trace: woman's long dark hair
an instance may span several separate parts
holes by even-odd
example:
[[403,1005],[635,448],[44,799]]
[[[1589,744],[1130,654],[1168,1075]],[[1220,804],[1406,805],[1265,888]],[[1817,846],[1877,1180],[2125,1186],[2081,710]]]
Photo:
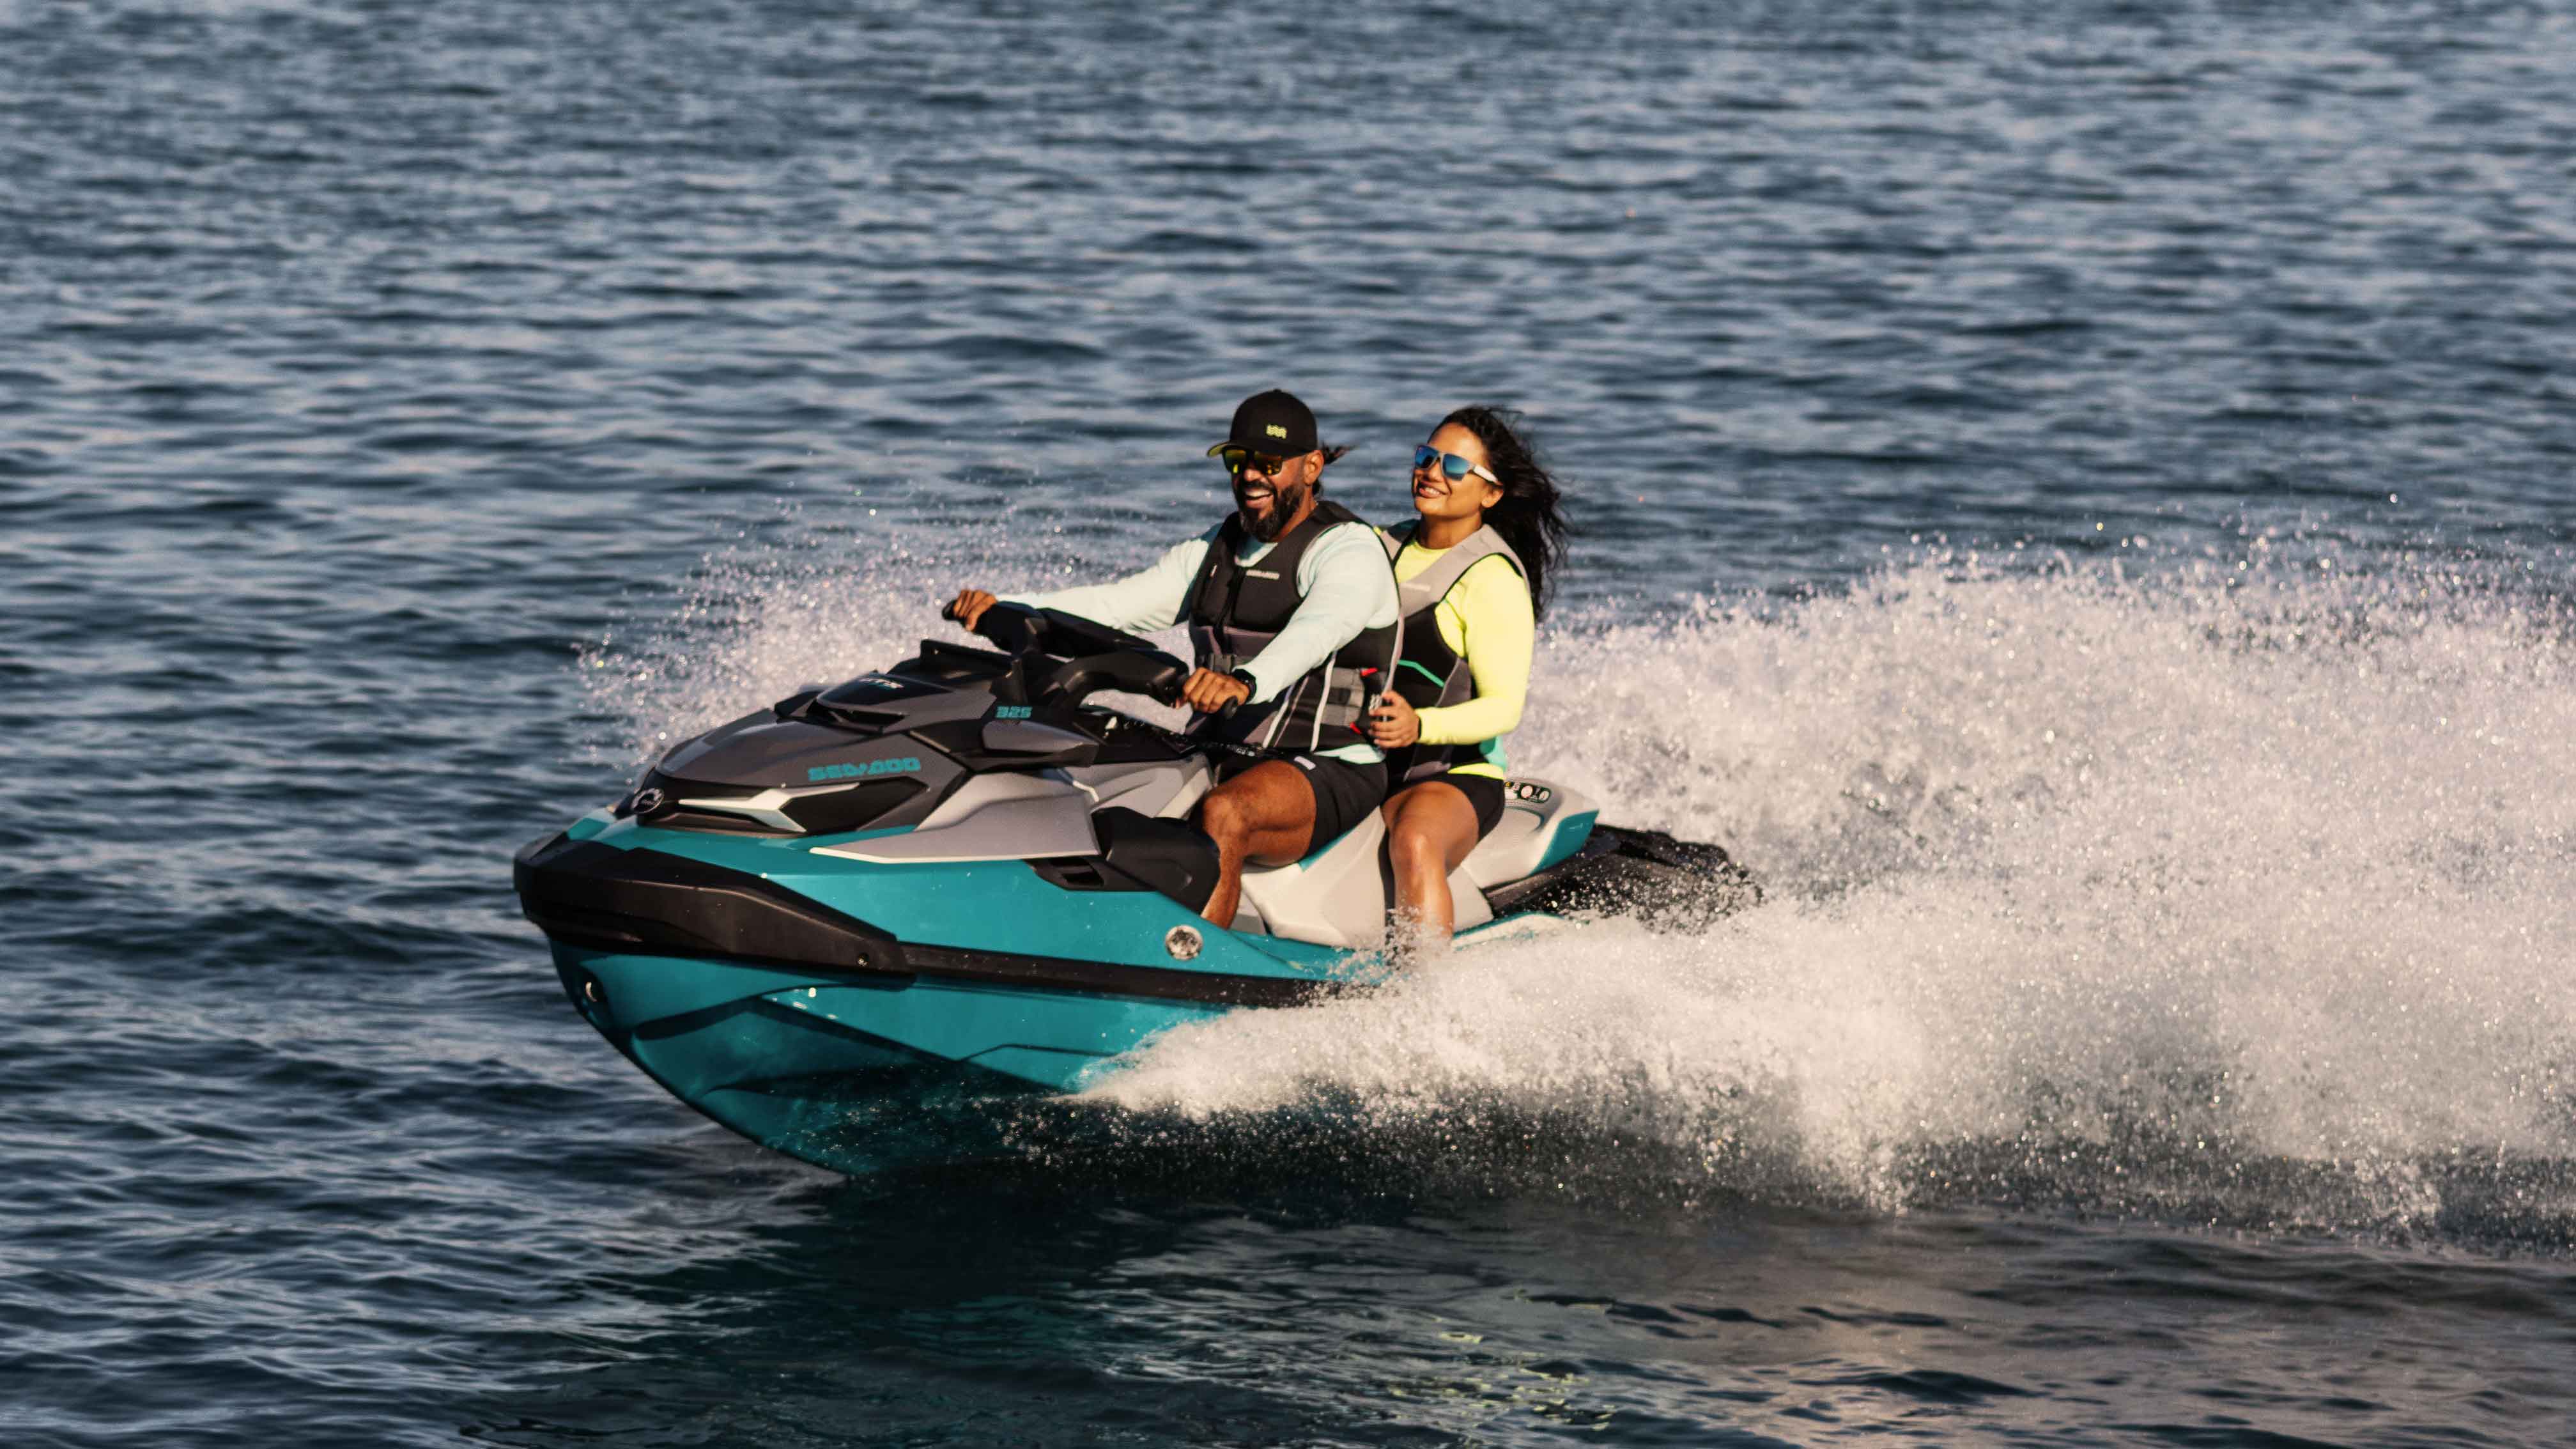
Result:
[[1561,493],[1557,482],[1542,463],[1517,411],[1483,404],[1458,408],[1442,419],[1441,427],[1456,423],[1476,436],[1484,447],[1490,467],[1499,479],[1504,497],[1485,513],[1484,521],[1511,547],[1524,567],[1535,616],[1544,617],[1550,579],[1565,563],[1569,529],[1560,512]]

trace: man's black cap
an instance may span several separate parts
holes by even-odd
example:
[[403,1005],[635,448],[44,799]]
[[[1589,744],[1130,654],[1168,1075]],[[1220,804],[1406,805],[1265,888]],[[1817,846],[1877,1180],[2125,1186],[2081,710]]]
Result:
[[1227,447],[1239,447],[1258,453],[1279,456],[1295,456],[1313,451],[1319,446],[1316,421],[1312,412],[1302,401],[1284,390],[1272,389],[1249,398],[1235,411],[1228,439],[1208,449],[1210,457]]

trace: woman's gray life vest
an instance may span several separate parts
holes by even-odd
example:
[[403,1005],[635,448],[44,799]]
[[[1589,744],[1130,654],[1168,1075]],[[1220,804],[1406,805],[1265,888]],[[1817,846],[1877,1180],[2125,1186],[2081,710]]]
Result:
[[[1483,526],[1446,552],[1419,574],[1398,583],[1401,643],[1393,690],[1417,710],[1457,706],[1474,698],[1475,690],[1467,660],[1446,645],[1435,615],[1437,607],[1473,565],[1490,556],[1503,556],[1526,583],[1526,571],[1514,550],[1489,526]],[[1436,776],[1457,766],[1484,762],[1483,742],[1460,745],[1414,745],[1389,752],[1388,775],[1391,789]],[[1391,564],[1418,531],[1418,520],[1380,534]]]
[[[1318,501],[1308,519],[1283,536],[1250,567],[1237,561],[1247,539],[1239,514],[1227,517],[1190,592],[1186,619],[1199,666],[1223,674],[1259,653],[1284,628],[1305,598],[1296,581],[1304,553],[1330,527],[1362,521],[1337,503]],[[1206,715],[1197,722],[1195,731],[1210,738],[1281,751],[1313,751],[1367,743],[1366,713],[1375,696],[1387,688],[1399,646],[1398,626],[1367,628],[1263,706],[1244,704],[1229,720]]]

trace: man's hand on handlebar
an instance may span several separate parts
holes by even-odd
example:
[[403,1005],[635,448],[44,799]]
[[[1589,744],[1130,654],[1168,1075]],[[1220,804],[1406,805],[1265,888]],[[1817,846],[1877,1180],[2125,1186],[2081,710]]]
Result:
[[1248,700],[1251,691],[1239,678],[1198,668],[1182,683],[1181,698],[1200,714],[1216,714],[1229,703],[1239,704]]
[[960,623],[970,632],[974,631],[985,611],[998,602],[994,594],[978,589],[968,588],[960,591],[953,602],[943,611],[946,615]]

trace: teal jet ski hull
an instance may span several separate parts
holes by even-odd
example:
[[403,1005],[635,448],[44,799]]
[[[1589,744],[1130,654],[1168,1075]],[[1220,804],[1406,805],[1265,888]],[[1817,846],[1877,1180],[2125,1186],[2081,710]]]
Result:
[[635,1065],[687,1105],[755,1143],[836,1171],[851,1173],[1007,1151],[1015,1099],[1075,1092],[1115,1058],[1163,1031],[1235,1008],[926,980],[883,986],[706,960],[599,952],[559,943],[553,947],[558,974],[581,1015]]
[[[833,839],[784,841],[672,831],[594,817],[521,853],[517,877],[530,914],[546,929],[565,994],[600,1035],[678,1099],[756,1143],[844,1173],[1005,1149],[1013,1099],[1075,1093],[1160,1032],[1248,1006],[1296,1005],[1358,979],[1367,963],[1351,951],[1220,931],[1159,893],[1065,890],[1016,860],[874,866],[812,855]],[[850,931],[852,938],[757,939],[755,912],[811,912]],[[687,885],[650,899],[603,902],[603,883],[666,872]]]

